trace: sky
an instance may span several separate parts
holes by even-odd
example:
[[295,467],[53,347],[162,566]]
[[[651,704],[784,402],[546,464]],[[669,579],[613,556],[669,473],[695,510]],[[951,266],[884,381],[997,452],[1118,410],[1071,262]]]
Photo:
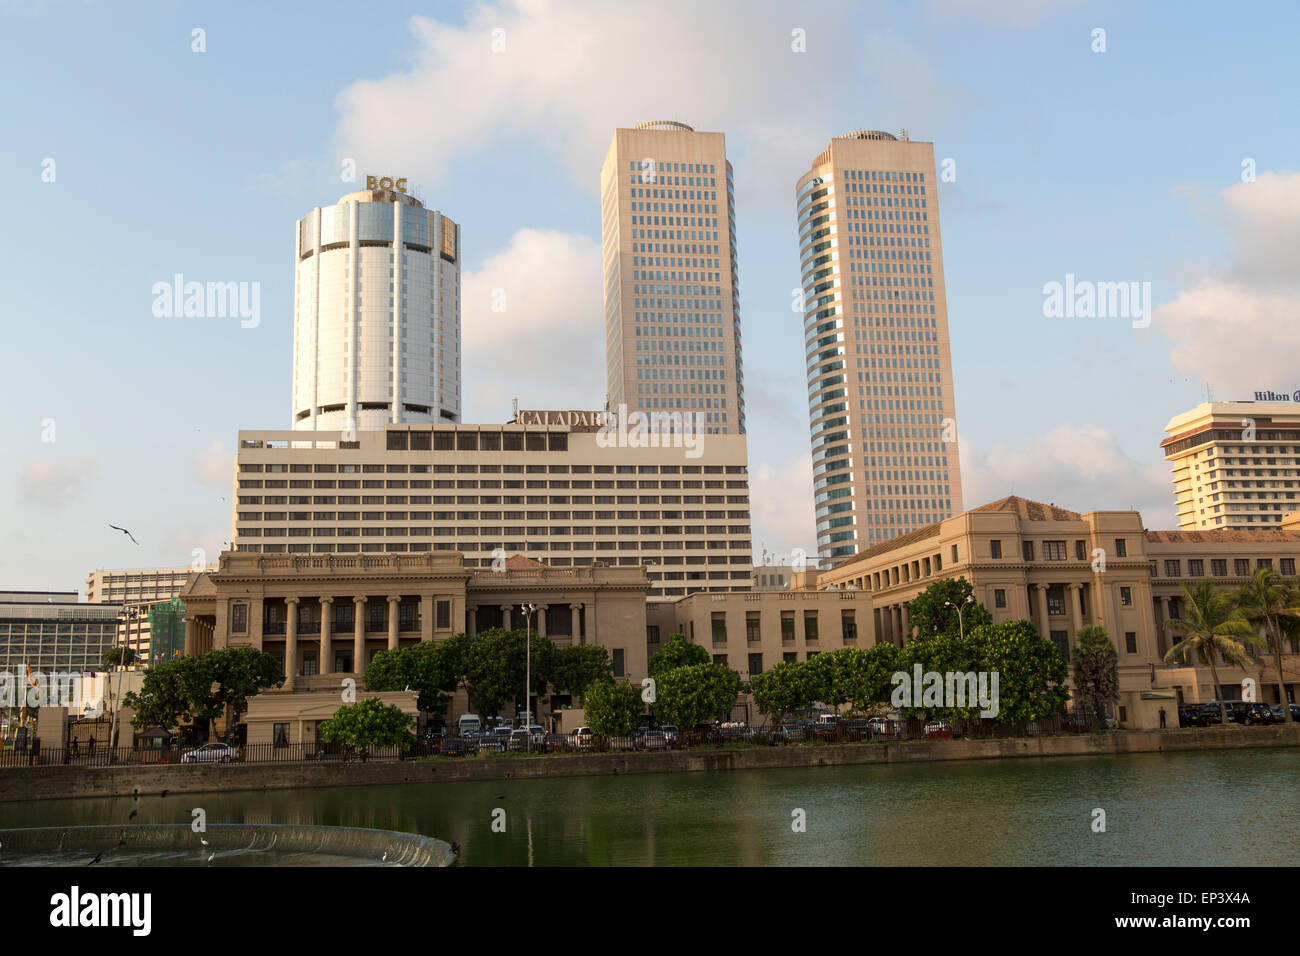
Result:
[[[180,566],[215,558],[231,536],[233,456],[238,429],[289,427],[295,220],[357,188],[348,174],[404,176],[418,196],[462,225],[463,420],[506,422],[512,408],[601,408],[604,398],[599,169],[614,129],[667,118],[724,134],[734,170],[754,549],[815,552],[801,315],[789,308],[799,280],[794,185],[834,135],[875,128],[930,142],[950,180],[938,184],[965,508],[1015,493],[1076,510],[1138,508],[1150,529],[1174,527],[1173,490],[1159,447],[1169,419],[1201,402],[1296,390],[1300,326],[1300,130],[1295,53],[1300,10],[1293,2],[1257,2],[1245,16],[1215,4],[1026,0],[875,2],[504,0],[493,3],[129,3],[0,0],[0,175],[13,186],[0,229],[0,321],[3,325],[0,589],[80,590],[92,569]],[[1151,283],[1151,318],[1048,316],[1045,285],[1081,281]],[[187,281],[247,283],[258,290],[258,318],[159,316],[153,287],[181,273]],[[493,289],[507,290],[507,311],[492,311]]]

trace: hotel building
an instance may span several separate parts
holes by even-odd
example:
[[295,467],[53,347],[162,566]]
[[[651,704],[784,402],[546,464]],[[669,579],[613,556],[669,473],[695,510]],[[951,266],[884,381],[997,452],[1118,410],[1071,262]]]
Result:
[[841,559],[951,515],[962,507],[950,349],[933,146],[877,131],[861,131],[834,138],[797,183],[796,192],[818,552],[824,559]]
[[22,676],[26,667],[39,672],[101,671],[103,654],[116,645],[121,605],[79,603],[77,592],[37,592],[0,592],[0,672]]
[[[237,451],[233,546],[235,551],[268,554],[355,554],[460,552],[467,568],[489,568],[518,553],[559,569],[589,566],[646,567],[651,598],[668,598],[698,592],[749,588],[752,565],[746,438],[735,434],[697,435],[694,447],[607,447],[596,427],[568,424],[570,418],[557,415],[558,425],[394,425],[349,436],[328,432],[240,431]],[[520,412],[520,420],[537,421],[539,416]]]
[[[1107,627],[1119,655],[1120,725],[1139,729],[1159,727],[1158,710],[1164,707],[1170,726],[1177,726],[1176,704],[1209,701],[1216,697],[1208,665],[1165,664],[1165,654],[1180,639],[1167,629],[1164,622],[1181,616],[1184,600],[1183,584],[1210,578],[1229,589],[1241,586],[1256,567],[1271,567],[1294,581],[1300,549],[1300,521],[1272,531],[1147,531],[1136,511],[1095,511],[1082,514],[1013,496],[920,528],[873,547],[825,571],[807,573],[796,582],[803,588],[866,592],[871,602],[875,640],[902,644],[914,636],[906,604],[941,578],[965,578],[995,622],[1026,618],[1070,660],[1079,628],[1092,624]],[[1225,697],[1240,698],[1243,678],[1258,680],[1261,700],[1277,703],[1277,676],[1271,653],[1263,652],[1248,670],[1219,664]],[[1300,645],[1284,646],[1283,672],[1290,701],[1300,687]]]
[[336,205],[318,207],[298,222],[296,231],[293,390],[292,422],[295,429],[352,431],[378,428],[388,423],[458,422],[461,414],[460,231],[456,224],[405,192],[405,180],[375,180],[374,187],[343,196]]
[[1206,402],[1172,419],[1165,427],[1167,436],[1160,444],[1172,471],[1179,527],[1185,530],[1256,530],[1280,527],[1284,515],[1300,509],[1300,404],[1283,401]]
[[744,434],[745,422],[733,182],[722,133],[698,132],[678,122],[653,122],[615,131],[601,170],[602,226],[608,408],[625,404],[630,411],[698,413],[708,433]]

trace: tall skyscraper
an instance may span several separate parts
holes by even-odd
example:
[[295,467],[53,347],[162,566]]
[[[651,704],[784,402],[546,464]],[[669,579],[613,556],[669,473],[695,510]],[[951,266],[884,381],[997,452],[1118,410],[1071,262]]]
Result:
[[835,561],[960,511],[962,504],[933,146],[877,131],[860,131],[834,138],[796,187],[818,549],[822,558]]
[[368,189],[343,196],[335,206],[318,207],[297,223],[292,424],[295,429],[351,431],[377,429],[388,423],[459,422],[461,407],[459,227],[405,192],[405,181],[368,177]]
[[1167,436],[1161,446],[1172,471],[1179,528],[1187,531],[1212,529],[1237,530],[1280,529],[1284,516],[1300,510],[1300,482],[1296,478],[1300,460],[1300,408],[1289,393],[1258,393],[1255,401],[1207,402],[1174,417],[1165,427]]
[[611,411],[626,403],[629,411],[696,413],[706,433],[745,433],[744,401],[732,169],[726,159],[724,134],[697,131],[681,123],[660,121],[615,131],[601,170],[604,294],[607,347],[607,397]]

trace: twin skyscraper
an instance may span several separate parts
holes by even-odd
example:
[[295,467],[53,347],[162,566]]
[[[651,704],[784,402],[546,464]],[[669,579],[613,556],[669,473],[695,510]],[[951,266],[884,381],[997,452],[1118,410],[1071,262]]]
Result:
[[[801,288],[794,298],[803,319],[818,553],[834,562],[960,511],[961,493],[933,145],[873,130],[835,137],[796,184]],[[615,131],[601,170],[607,406],[644,412],[689,415],[703,434],[744,434],[746,425],[733,174],[722,133],[697,131],[679,122],[657,121]],[[460,227],[405,192],[405,181],[370,177],[365,188],[299,220],[296,241],[293,419],[295,429],[350,431],[404,422],[461,421]]]

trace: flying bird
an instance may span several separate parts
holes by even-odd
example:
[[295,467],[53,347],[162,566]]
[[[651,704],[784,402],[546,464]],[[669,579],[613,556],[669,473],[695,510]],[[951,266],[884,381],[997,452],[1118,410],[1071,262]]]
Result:
[[102,857],[102,852],[95,856],[87,865],[92,865],[96,864],[100,862]]
[[138,815],[138,810],[133,809],[129,815],[128,820],[133,819]]
[[200,841],[203,846],[208,846],[209,842],[205,839],[201,837]]
[[206,861],[207,863],[211,863],[215,857],[215,851],[208,856],[208,857]]
[[138,546],[138,542],[128,530],[120,527],[111,525],[110,522],[109,527],[113,529],[120,531],[125,534]]

